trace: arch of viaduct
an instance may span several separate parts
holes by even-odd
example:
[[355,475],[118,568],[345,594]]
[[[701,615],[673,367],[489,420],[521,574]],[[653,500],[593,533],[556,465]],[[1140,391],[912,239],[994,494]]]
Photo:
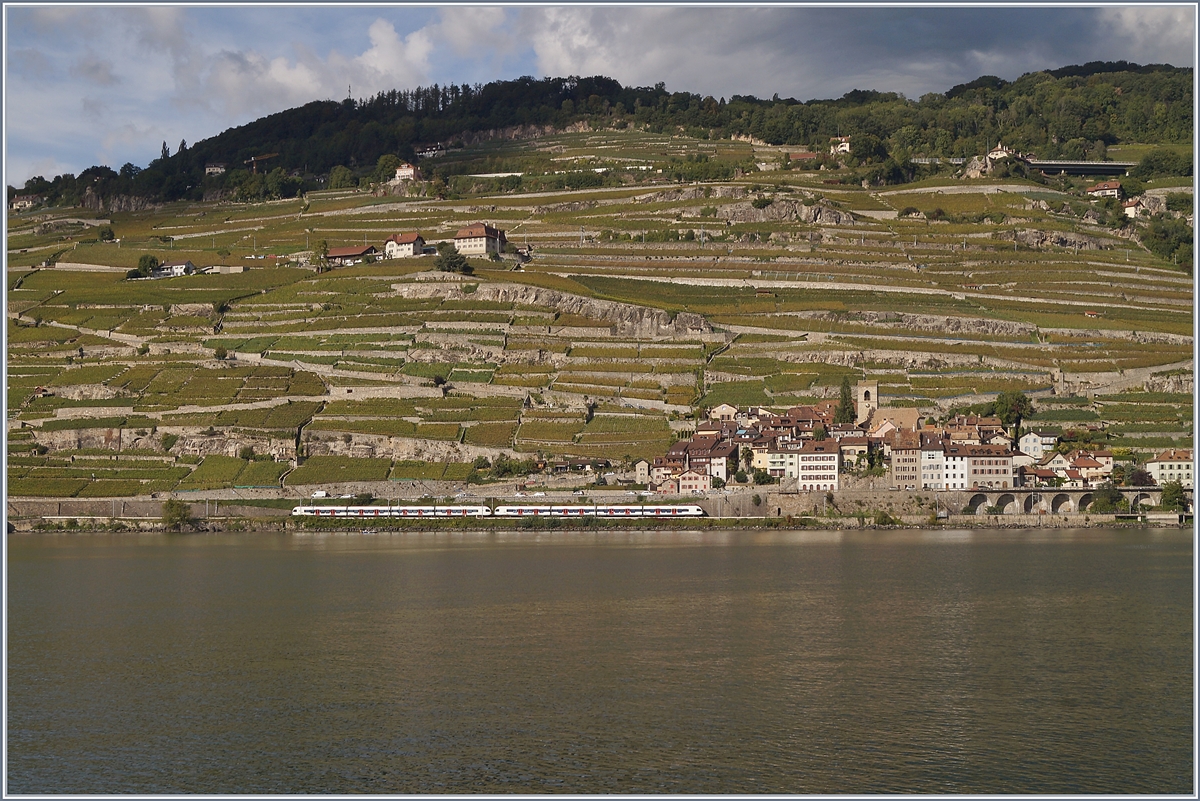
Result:
[[[1019,488],[1013,489],[960,491],[956,494],[963,502],[959,513],[985,515],[988,508],[999,508],[1002,514],[1078,514],[1087,512],[1095,498],[1096,489],[1038,488]],[[1131,509],[1136,509],[1138,505],[1157,506],[1161,501],[1161,489],[1157,487],[1117,488],[1129,503]],[[1190,509],[1193,499],[1193,491],[1187,489],[1186,494]]]

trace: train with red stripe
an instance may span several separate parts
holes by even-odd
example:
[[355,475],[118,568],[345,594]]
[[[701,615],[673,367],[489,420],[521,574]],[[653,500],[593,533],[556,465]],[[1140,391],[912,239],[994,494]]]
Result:
[[697,504],[668,505],[513,505],[490,507],[485,505],[376,506],[295,506],[291,512],[294,517],[342,518],[365,519],[390,518],[410,519],[466,517],[515,519],[528,517],[579,518],[590,516],[605,519],[623,519],[644,518],[663,519],[703,517],[707,513]]

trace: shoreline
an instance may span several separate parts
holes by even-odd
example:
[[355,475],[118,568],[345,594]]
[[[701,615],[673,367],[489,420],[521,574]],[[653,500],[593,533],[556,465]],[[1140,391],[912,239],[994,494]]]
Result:
[[289,534],[295,536],[330,535],[392,535],[469,532],[490,533],[506,532],[537,535],[551,532],[590,533],[717,531],[835,531],[1038,530],[1108,528],[1137,530],[1152,529],[1195,529],[1190,515],[1158,514],[1137,519],[1113,515],[1047,516],[1013,515],[1005,517],[956,515],[935,521],[907,519],[885,524],[842,517],[711,517],[674,520],[591,520],[575,518],[550,518],[494,521],[468,518],[395,521],[367,520],[351,524],[341,521],[296,520],[290,516],[260,517],[214,517],[197,519],[193,525],[180,531],[171,531],[157,518],[9,518],[7,534],[18,536],[48,535],[155,534],[201,535],[212,534]]

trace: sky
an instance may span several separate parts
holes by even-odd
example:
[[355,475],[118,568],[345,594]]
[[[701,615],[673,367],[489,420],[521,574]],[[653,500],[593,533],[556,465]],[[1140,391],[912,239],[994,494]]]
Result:
[[626,85],[647,86],[663,81],[668,89],[727,98],[733,94],[808,99],[838,97],[855,88],[899,92],[914,99],[990,73],[1010,81],[1028,72],[1103,59],[1195,66],[1195,6],[1130,4],[1095,7],[886,7],[614,5],[290,5],[249,6],[58,5],[39,3],[4,7],[4,85],[5,181],[20,188],[31,175],[52,176],[102,164],[118,169],[127,162],[143,167],[160,155],[164,140],[174,153],[181,140],[193,143],[263,116],[315,100],[370,97],[380,91],[440,83],[473,84],[524,76],[607,75]]

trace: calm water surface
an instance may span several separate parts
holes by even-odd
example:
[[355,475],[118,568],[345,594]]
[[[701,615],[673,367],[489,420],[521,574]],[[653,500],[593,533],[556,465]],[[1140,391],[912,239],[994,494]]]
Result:
[[1193,548],[1191,531],[1085,531],[1040,532],[461,534],[389,536],[9,536],[8,541],[8,793],[560,792],[793,793],[872,792],[1189,793],[1193,791]]

